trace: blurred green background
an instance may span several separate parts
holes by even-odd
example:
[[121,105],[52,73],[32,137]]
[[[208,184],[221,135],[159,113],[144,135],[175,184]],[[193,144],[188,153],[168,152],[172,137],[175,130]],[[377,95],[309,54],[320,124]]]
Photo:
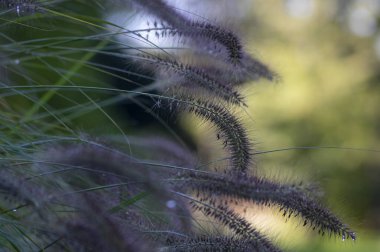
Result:
[[317,182],[324,191],[328,206],[337,213],[358,232],[358,241],[354,243],[317,237],[301,228],[289,228],[286,224],[286,231],[279,232],[279,241],[301,251],[380,251],[380,67],[380,1],[374,0],[344,1],[291,0],[287,1],[265,0],[247,1],[247,20],[242,28],[247,46],[253,54],[267,63],[281,75],[281,81],[276,84],[261,83],[257,85],[247,85],[244,92],[249,98],[249,117],[244,117],[259,150],[272,150],[291,147],[322,147],[313,149],[295,149],[257,155],[257,164],[262,171],[275,177],[283,176]]

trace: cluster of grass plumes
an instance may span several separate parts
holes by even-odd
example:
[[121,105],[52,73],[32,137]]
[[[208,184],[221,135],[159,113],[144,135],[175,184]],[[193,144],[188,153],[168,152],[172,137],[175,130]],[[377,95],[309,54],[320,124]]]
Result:
[[[140,6],[150,14],[160,19],[160,24],[161,36],[174,36],[185,37],[193,43],[193,49],[198,50],[202,50],[202,52],[223,60],[227,64],[226,71],[231,71],[235,77],[230,79],[238,83],[240,79],[252,80],[260,78],[264,78],[270,80],[277,80],[279,76],[268,67],[245,52],[239,37],[234,32],[220,26],[204,21],[191,21],[180,13],[172,8],[162,0],[155,1],[133,0],[133,2]],[[158,23],[154,21],[154,28],[156,36],[160,36],[156,29]]]
[[[181,201],[176,199],[159,179],[165,179],[158,172],[125,154],[99,143],[92,142],[72,145],[51,146],[46,150],[34,156],[39,163],[19,164],[28,171],[25,175],[19,171],[17,175],[9,168],[2,167],[1,179],[2,211],[4,218],[1,222],[2,229],[6,229],[16,224],[24,232],[26,237],[31,236],[28,246],[32,251],[50,248],[74,251],[154,251],[154,240],[144,239],[143,231],[145,227],[144,220],[155,228],[162,226],[168,226],[182,230],[189,230],[191,218],[186,206],[181,206]],[[167,207],[165,203],[174,201],[177,207]],[[139,208],[145,209],[147,216],[142,215]],[[161,209],[159,214],[153,212]],[[40,241],[39,236],[45,238]]]
[[234,87],[231,83],[225,83],[221,82],[216,78],[211,76],[205,71],[202,68],[178,62],[179,60],[162,58],[158,56],[149,56],[149,55],[144,57],[148,60],[151,60],[156,68],[160,68],[164,75],[169,76],[174,80],[170,82],[170,87],[173,88],[173,82],[177,84],[176,86],[180,87],[180,89],[175,89],[174,92],[178,92],[182,89],[185,89],[185,92],[190,92],[198,87],[205,90],[209,97],[215,96],[229,103],[240,106],[245,105],[243,98],[241,95]]
[[278,206],[283,213],[283,216],[287,218],[301,216],[304,220],[304,226],[309,224],[312,229],[317,229],[322,236],[327,232],[331,235],[340,235],[344,238],[350,238],[355,240],[355,233],[353,232],[328,210],[319,204],[316,199],[316,195],[310,194],[310,190],[300,185],[292,184],[286,185],[251,176],[232,176],[228,173],[222,175],[218,174],[186,174],[183,178],[184,180],[181,186],[191,188],[204,199],[214,203],[219,201],[225,204],[232,204],[244,201],[262,205],[273,206]]
[[[39,7],[45,11],[33,17],[11,16],[7,23],[8,35],[0,37],[1,72],[6,72],[6,78],[0,77],[1,138],[5,140],[0,144],[0,212],[0,249],[14,251],[281,251],[275,243],[235,210],[236,204],[246,203],[276,207],[287,218],[296,217],[320,232],[355,239],[355,234],[331,212],[320,204],[313,191],[297,183],[284,184],[257,176],[253,147],[246,129],[235,112],[244,108],[244,96],[238,89],[238,85],[259,78],[274,80],[277,75],[263,63],[249,56],[237,35],[224,27],[204,21],[192,21],[161,0],[132,0],[157,20],[152,31],[163,30],[162,36],[186,37],[188,48],[172,51],[155,46],[159,53],[146,48],[153,43],[138,33],[101,19],[98,8],[104,10],[108,6],[99,0],[94,4],[70,0],[54,2],[49,6]],[[166,124],[161,112],[171,115],[191,113],[212,125],[218,142],[227,152],[225,172],[218,172],[215,162],[204,164],[198,161],[196,150],[191,150]],[[145,132],[125,122],[112,110],[107,110],[122,101],[137,104],[154,116],[157,122],[169,128],[166,136],[160,135],[155,127]],[[3,7],[12,12],[49,1],[2,1]],[[95,61],[97,54],[120,58],[130,63],[118,67],[110,66],[108,61]],[[123,82],[125,88],[111,88],[107,82],[111,77]],[[206,218],[220,225],[214,232],[202,221]],[[192,64],[184,60],[185,54],[200,50],[202,57],[195,52]],[[118,36],[124,36],[135,42],[143,42],[143,46],[118,41]],[[155,103],[151,107],[139,99],[141,96]],[[34,29],[32,35],[22,29]],[[141,80],[152,80],[147,85]],[[98,137],[88,137],[89,132]]]

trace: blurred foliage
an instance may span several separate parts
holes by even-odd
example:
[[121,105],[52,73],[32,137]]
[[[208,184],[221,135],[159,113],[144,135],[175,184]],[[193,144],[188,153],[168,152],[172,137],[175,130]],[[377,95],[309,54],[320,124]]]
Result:
[[[289,2],[302,5],[302,1],[271,1],[255,0],[250,6],[250,14],[243,29],[246,33],[247,45],[256,54],[267,61],[282,76],[282,80],[274,86],[263,83],[252,88],[247,86],[246,92],[250,98],[248,112],[253,119],[247,119],[246,123],[253,132],[252,138],[257,142],[256,148],[260,150],[272,150],[293,147],[309,147],[309,148],[286,150],[258,155],[259,166],[264,172],[278,176],[282,174],[292,174],[288,177],[309,177],[308,180],[320,183],[331,207],[346,216],[358,231],[358,242],[353,246],[341,245],[337,242],[316,242],[314,247],[309,239],[320,239],[312,237],[300,243],[300,251],[376,251],[380,249],[380,169],[380,116],[379,112],[380,98],[380,59],[375,55],[376,31],[372,36],[360,37],[349,31],[349,14],[356,5],[371,1],[304,1],[312,4],[310,15],[298,15],[289,11]],[[300,236],[300,231],[291,235]],[[370,8],[371,13],[377,11]]]

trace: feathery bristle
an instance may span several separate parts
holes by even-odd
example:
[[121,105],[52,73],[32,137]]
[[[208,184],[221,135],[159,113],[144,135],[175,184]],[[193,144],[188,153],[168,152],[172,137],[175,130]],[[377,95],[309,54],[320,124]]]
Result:
[[162,57],[144,56],[146,58],[150,60],[160,69],[165,69],[173,79],[173,74],[177,75],[179,79],[184,77],[185,81],[178,80],[173,84],[176,86],[192,89],[196,87],[202,88],[209,92],[210,95],[216,96],[232,104],[241,106],[245,105],[244,101],[240,93],[235,90],[233,86],[227,83],[223,83],[219,82],[216,78],[213,78],[200,68],[193,66],[185,64],[180,63],[173,59],[167,59]]
[[203,203],[192,201],[191,206],[196,210],[200,211],[207,216],[213,217],[214,218],[224,225],[230,228],[237,236],[250,241],[257,251],[270,252],[279,252],[280,250],[276,247],[265,237],[252,227],[250,223],[245,219],[240,216],[232,210],[226,206],[222,205],[210,205]]
[[321,234],[330,233],[355,240],[355,234],[333,214],[327,209],[323,207],[311,196],[301,188],[295,185],[282,185],[277,183],[254,177],[247,176],[235,177],[228,175],[218,175],[190,173],[185,175],[184,183],[199,193],[204,195],[211,200],[216,200],[218,197],[223,196],[233,199],[244,200],[253,202],[257,204],[268,205],[278,205],[284,216],[289,217],[298,215],[304,219],[306,224],[310,224],[313,229],[317,228]]
[[214,104],[211,102],[201,100],[190,97],[181,97],[180,99],[176,99],[171,106],[175,109],[181,111],[181,110],[188,111],[203,119],[212,123],[216,126],[219,132],[218,135],[223,141],[224,146],[229,150],[231,157],[232,171],[238,174],[245,174],[248,170],[251,164],[252,155],[251,154],[252,148],[246,131],[239,120],[224,107]]

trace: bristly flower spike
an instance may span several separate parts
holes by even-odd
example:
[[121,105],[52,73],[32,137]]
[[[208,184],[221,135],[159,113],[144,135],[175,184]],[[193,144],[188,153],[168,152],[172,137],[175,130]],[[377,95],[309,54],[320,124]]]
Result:
[[248,221],[240,216],[232,210],[227,207],[228,206],[214,204],[210,201],[208,205],[203,201],[201,202],[192,201],[191,206],[196,210],[200,211],[207,216],[213,217],[221,223],[230,229],[235,233],[237,237],[250,241],[252,246],[255,247],[253,251],[274,252],[280,252],[281,250],[275,246],[264,236],[254,229]]
[[175,80],[174,86],[182,87],[188,90],[193,89],[199,87],[209,92],[210,96],[216,96],[229,103],[240,106],[246,106],[243,98],[239,92],[235,90],[233,85],[222,83],[215,78],[210,76],[201,68],[194,66],[186,64],[181,63],[174,59],[170,59],[164,58],[157,56],[141,56],[147,59],[147,61],[155,65],[156,68],[163,70],[172,78],[174,74],[178,79],[184,78],[184,81],[179,80]]
[[224,144],[231,154],[231,161],[232,167],[231,172],[237,175],[245,175],[250,167],[252,160],[252,147],[245,129],[244,128],[239,120],[224,107],[215,104],[211,102],[201,100],[190,97],[182,97],[171,103],[171,107],[179,111],[187,111],[193,113],[199,117],[214,124],[219,132],[217,134],[224,142]]
[[165,26],[162,35],[166,34],[173,35],[184,36],[192,39],[199,44],[199,39],[206,39],[210,41],[213,41],[222,46],[227,53],[227,61],[233,66],[235,74],[244,75],[238,78],[250,78],[254,79],[261,78],[265,78],[269,80],[273,80],[277,78],[275,73],[262,63],[248,55],[244,50],[241,42],[238,36],[229,30],[207,22],[191,21],[176,11],[162,0],[149,1],[151,0],[131,0],[152,14],[163,20],[169,24],[169,26]]
[[328,232],[336,235],[340,235],[344,238],[356,239],[356,235],[334,215],[327,209],[323,207],[311,196],[301,188],[295,185],[284,185],[251,176],[247,176],[235,177],[228,174],[222,175],[218,175],[193,173],[189,173],[184,176],[182,187],[186,185],[207,198],[211,200],[217,200],[218,197],[223,196],[232,199],[242,200],[264,205],[275,205],[279,206],[285,217],[298,216],[298,215],[304,219],[304,225],[310,224],[314,229],[317,228],[321,234]]

